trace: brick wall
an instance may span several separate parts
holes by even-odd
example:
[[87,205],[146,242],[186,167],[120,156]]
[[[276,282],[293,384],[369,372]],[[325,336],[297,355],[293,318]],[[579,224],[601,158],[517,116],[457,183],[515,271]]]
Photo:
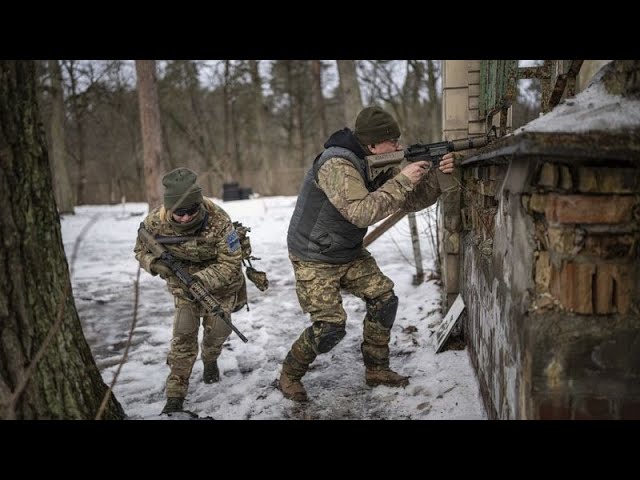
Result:
[[[553,418],[586,419],[640,418],[640,149],[636,134],[609,135],[531,134],[505,139],[494,154],[463,169],[460,287],[467,307],[467,341],[490,417],[496,418],[541,419]],[[564,156],[555,154],[561,144]],[[587,147],[595,142],[599,149]],[[499,153],[516,150],[518,154]]]

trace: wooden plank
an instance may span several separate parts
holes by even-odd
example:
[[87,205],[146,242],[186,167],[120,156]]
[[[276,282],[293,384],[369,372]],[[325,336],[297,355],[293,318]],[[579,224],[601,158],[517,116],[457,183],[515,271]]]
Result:
[[400,210],[389,216],[377,227],[372,231],[366,235],[363,241],[363,245],[365,248],[378,238],[390,228],[407,215],[407,212]]
[[461,295],[459,293],[455,301],[454,301],[442,322],[439,326],[435,333],[436,343],[436,353],[439,353],[449,336],[458,319],[464,310],[465,308],[464,302]]

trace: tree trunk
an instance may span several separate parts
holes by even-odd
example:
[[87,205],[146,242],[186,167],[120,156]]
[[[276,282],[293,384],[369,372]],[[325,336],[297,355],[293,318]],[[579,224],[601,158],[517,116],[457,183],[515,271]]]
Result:
[[74,194],[69,176],[67,163],[68,159],[66,146],[65,129],[65,118],[64,95],[61,70],[60,66],[57,60],[49,60],[48,63],[51,79],[51,100],[52,106],[50,122],[50,143],[49,154],[53,179],[55,196],[59,213],[64,214],[74,214]]
[[146,195],[150,210],[161,204],[163,196],[161,189],[161,173],[163,169],[163,149],[156,77],[156,65],[154,60],[135,60],[136,69],[140,116],[143,145],[143,157]]
[[308,160],[305,151],[305,136],[304,113],[304,101],[305,77],[306,66],[304,61],[292,61],[293,65],[293,86],[292,91],[294,95],[292,108],[294,108],[295,122],[297,133],[297,149],[299,153],[300,165],[303,168],[308,165]]
[[442,124],[441,101],[441,97],[438,92],[437,85],[438,76],[436,70],[435,61],[431,60],[428,60],[427,73],[427,81],[429,101],[429,126],[431,133],[431,137],[430,141],[434,142],[443,140]]
[[67,69],[71,84],[71,109],[76,127],[78,140],[77,153],[77,173],[78,171],[76,190],[76,205],[82,205],[86,203],[85,195],[85,191],[87,180],[86,155],[85,150],[86,143],[84,127],[84,108],[78,93],[76,65],[75,61],[72,60],[67,63]]
[[[224,158],[223,162],[228,165],[233,165],[232,159],[231,146],[231,108],[230,104],[231,100],[231,87],[230,83],[231,69],[230,60],[224,60],[224,76],[223,95],[224,115],[223,119],[224,131]],[[228,168],[225,174],[225,180],[230,182],[234,177],[234,173],[231,173]]]
[[315,131],[316,144],[313,151],[321,151],[324,142],[328,136],[328,127],[326,115],[325,101],[323,96],[322,71],[322,61],[318,60],[311,60],[311,67],[313,79],[312,83],[314,90],[314,98],[317,121]]
[[[95,417],[107,388],[102,379],[82,331],[72,294],[68,267],[64,252],[46,148],[39,122],[35,83],[35,66],[33,61],[0,61],[0,203],[5,207],[0,219],[0,236],[3,240],[0,262],[0,419],[91,419]],[[104,418],[122,419],[125,413],[112,394]],[[46,349],[41,349],[50,331],[52,335]]]
[[271,188],[270,183],[264,178],[271,169],[265,167],[266,160],[268,156],[265,140],[266,134],[266,126],[267,122],[265,112],[264,99],[262,89],[262,79],[259,73],[258,61],[254,60],[249,60],[249,68],[251,79],[251,86],[253,101],[253,115],[255,123],[255,130],[254,135],[250,136],[255,138],[257,147],[253,159],[253,163],[256,172],[261,172],[262,174],[256,176],[256,186],[260,191],[264,193]]
[[339,82],[343,98],[344,114],[345,125],[351,128],[354,128],[356,118],[358,114],[363,107],[359,85],[357,77],[355,60],[337,60],[337,65],[339,76]]

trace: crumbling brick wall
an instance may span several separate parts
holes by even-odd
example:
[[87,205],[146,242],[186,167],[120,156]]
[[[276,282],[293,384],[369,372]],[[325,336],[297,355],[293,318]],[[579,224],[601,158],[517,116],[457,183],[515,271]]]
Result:
[[640,137],[635,134],[537,134],[523,134],[503,141],[500,146],[479,156],[463,169],[460,288],[467,307],[467,341],[490,417],[508,419],[640,418]]

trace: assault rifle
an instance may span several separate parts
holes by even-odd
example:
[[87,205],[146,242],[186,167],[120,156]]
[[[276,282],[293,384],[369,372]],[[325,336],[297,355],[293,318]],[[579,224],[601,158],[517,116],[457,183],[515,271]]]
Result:
[[163,261],[172,271],[180,281],[188,290],[197,302],[204,307],[207,312],[220,317],[240,338],[243,342],[247,343],[248,339],[232,324],[230,316],[204,287],[200,282],[189,274],[171,252],[154,238],[152,234],[142,225],[141,225],[138,231],[139,238],[159,260]]
[[440,161],[444,155],[450,152],[482,147],[487,145],[491,141],[491,137],[488,135],[484,137],[469,138],[451,141],[446,141],[427,144],[414,144],[402,151],[366,156],[367,172],[369,180],[372,180],[382,173],[396,166],[402,168],[410,162],[422,161],[423,160],[430,161],[434,168],[438,166]]

